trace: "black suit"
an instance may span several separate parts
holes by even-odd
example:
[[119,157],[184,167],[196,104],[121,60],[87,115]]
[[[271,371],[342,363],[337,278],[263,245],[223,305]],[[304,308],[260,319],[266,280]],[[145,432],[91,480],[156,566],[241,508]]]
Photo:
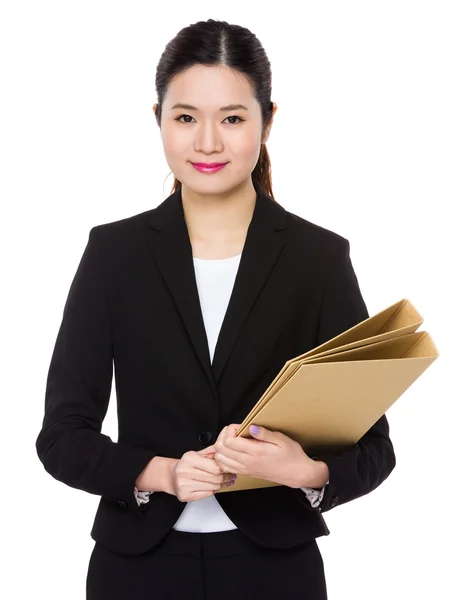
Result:
[[[179,458],[188,450],[199,450],[214,443],[223,426],[242,421],[287,360],[305,352],[369,317],[350,259],[348,239],[289,212],[265,195],[258,194],[230,303],[219,335],[212,365],[195,281],[191,247],[179,189],[154,209],[116,222],[94,226],[69,291],[47,378],[44,422],[36,442],[38,455],[48,473],[69,486],[101,496],[91,533],[94,540],[116,551],[137,555],[157,544],[173,526],[186,504],[166,492],[155,492],[148,503],[138,506],[133,493],[135,480],[154,455]],[[321,513],[370,492],[385,480],[396,463],[385,414],[352,449],[337,455],[320,455],[330,468],[330,482],[321,507],[313,509],[301,489],[284,486],[215,494],[219,503],[241,532],[268,548],[285,548],[329,533]],[[118,443],[101,432],[111,390],[114,363],[118,413]]]

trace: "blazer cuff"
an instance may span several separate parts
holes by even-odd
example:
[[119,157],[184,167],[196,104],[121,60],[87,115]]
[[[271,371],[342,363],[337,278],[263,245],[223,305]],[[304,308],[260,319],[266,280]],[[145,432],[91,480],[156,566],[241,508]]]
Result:
[[313,508],[318,508],[322,501],[325,493],[326,488],[329,482],[328,480],[321,489],[317,489],[305,487],[300,488],[305,494],[307,499],[310,503]]
[[134,494],[136,501],[138,505],[144,504],[149,502],[150,496],[153,492],[151,491],[139,491],[137,487],[138,486],[134,486]]
[[384,414],[358,442],[346,450],[332,454],[323,454],[318,458],[327,464],[329,471],[329,481],[326,493],[320,505],[320,511],[324,512],[369,493],[375,489],[387,478],[394,468],[396,463],[394,449],[388,434],[388,420]]

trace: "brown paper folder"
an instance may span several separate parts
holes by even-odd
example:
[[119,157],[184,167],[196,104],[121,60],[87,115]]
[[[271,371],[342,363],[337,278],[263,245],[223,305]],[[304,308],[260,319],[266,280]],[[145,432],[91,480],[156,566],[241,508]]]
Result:
[[[338,452],[356,443],[386,411],[430,365],[440,355],[429,333],[415,331],[424,320],[408,299],[404,299],[358,324],[314,349],[287,362],[241,425],[236,435],[251,438],[247,427],[253,423],[275,431],[280,431],[299,442],[305,451],[314,454],[317,448]],[[219,493],[282,485],[277,483],[253,477],[238,475],[234,486],[219,491]]]
[[239,436],[252,423],[259,411],[271,397],[305,361],[311,360],[317,356],[334,353],[363,345],[394,338],[407,333],[415,332],[423,322],[422,316],[408,299],[403,299],[373,316],[368,318],[306,353],[287,361],[255,406],[246,417],[237,433]]

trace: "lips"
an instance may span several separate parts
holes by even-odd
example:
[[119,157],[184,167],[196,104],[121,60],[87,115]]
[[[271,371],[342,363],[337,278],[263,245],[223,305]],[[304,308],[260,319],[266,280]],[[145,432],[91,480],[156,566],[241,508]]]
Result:
[[225,167],[227,163],[192,163],[192,164],[196,170],[200,171],[202,173],[214,173],[220,170]]

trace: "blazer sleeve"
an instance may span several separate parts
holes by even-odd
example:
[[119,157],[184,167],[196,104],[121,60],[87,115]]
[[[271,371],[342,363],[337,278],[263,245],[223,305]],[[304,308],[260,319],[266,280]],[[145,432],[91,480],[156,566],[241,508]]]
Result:
[[88,241],[68,293],[47,376],[44,415],[42,426],[36,440],[37,454],[46,471],[56,479],[72,487],[104,497],[133,512],[141,512],[134,496],[135,481],[155,454],[147,449],[113,442],[109,436],[101,433],[102,423],[106,415],[111,391],[113,362],[113,348],[104,272],[102,260],[99,225],[90,230]]
[[[316,452],[318,458],[326,463],[329,469],[329,480],[325,494],[319,507],[321,513],[369,493],[380,485],[389,475],[394,468],[396,463],[393,445],[389,436],[389,425],[385,413],[362,437],[357,443],[348,449],[339,453],[320,455]],[[348,240],[344,238],[331,267],[324,293],[318,336],[318,346],[369,317],[368,311],[362,296],[350,256],[350,245]]]

